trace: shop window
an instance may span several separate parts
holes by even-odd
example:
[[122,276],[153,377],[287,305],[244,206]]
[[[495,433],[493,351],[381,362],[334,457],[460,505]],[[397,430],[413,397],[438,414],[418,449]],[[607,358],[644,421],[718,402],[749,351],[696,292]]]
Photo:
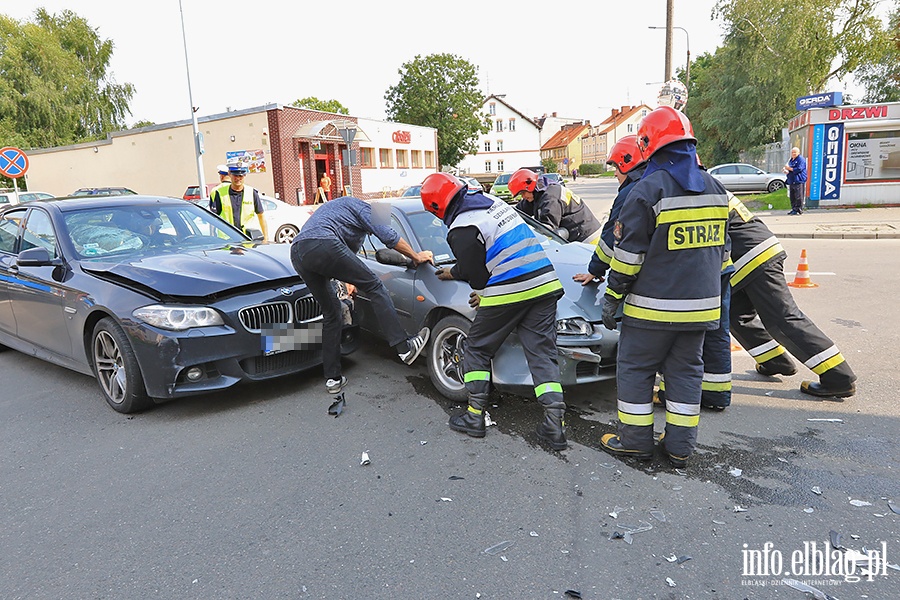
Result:
[[497,150],[498,152],[502,152],[503,150],[503,142],[502,140],[498,140],[497,143]]
[[434,151],[424,151],[425,163],[425,168],[434,168],[435,164],[434,155]]
[[379,149],[380,168],[393,168],[392,153],[390,149],[381,148],[383,149]]
[[515,127],[516,123],[514,118],[510,118],[508,124],[508,130],[511,131],[515,131],[516,129]]
[[412,168],[422,168],[422,160],[421,151],[414,150],[410,152],[411,154],[411,160]]
[[847,155],[845,163],[845,182],[850,183],[868,181],[900,181],[900,130],[883,130],[881,131],[868,131],[850,132],[848,136]]
[[361,167],[375,167],[374,150],[373,148],[360,147],[361,153]]
[[396,162],[397,168],[404,169],[409,168],[409,159],[407,150],[401,150],[397,149],[396,152]]
[[484,143],[484,151],[486,152],[490,152],[491,150],[491,142],[488,140],[487,139]]

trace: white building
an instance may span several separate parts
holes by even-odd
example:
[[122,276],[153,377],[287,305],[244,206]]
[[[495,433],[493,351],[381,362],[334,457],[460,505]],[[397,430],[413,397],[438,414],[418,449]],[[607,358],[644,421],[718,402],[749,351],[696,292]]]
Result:
[[540,165],[541,130],[537,123],[514,108],[506,102],[503,95],[491,95],[486,98],[483,105],[485,118],[491,128],[489,133],[481,135],[478,141],[478,150],[476,154],[466,155],[457,166],[460,174],[477,174],[510,172],[522,167]]

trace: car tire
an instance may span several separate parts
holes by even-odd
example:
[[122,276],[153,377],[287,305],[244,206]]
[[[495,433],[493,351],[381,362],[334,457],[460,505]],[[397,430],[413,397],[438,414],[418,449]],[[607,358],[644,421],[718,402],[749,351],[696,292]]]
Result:
[[772,193],[781,189],[785,187],[785,183],[780,180],[772,180],[767,187],[767,192]]
[[299,231],[297,227],[287,224],[279,227],[275,233],[274,240],[277,243],[286,243],[290,244]]
[[471,321],[459,315],[450,315],[440,320],[431,330],[430,344],[427,350],[427,363],[429,375],[433,384],[440,394],[449,399],[458,402],[465,402],[468,396],[463,380],[463,347],[471,325]]
[[146,391],[142,375],[136,358],[130,343],[124,331],[111,317],[102,318],[96,325],[91,338],[91,356],[94,373],[104,398],[111,407],[118,412],[126,414],[141,411],[153,404]]

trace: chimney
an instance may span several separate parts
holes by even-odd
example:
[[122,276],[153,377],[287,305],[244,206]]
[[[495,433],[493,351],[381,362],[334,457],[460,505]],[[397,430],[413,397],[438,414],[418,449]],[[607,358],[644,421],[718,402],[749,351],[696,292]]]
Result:
[[621,107],[621,113],[623,113],[627,112],[633,108],[635,107],[630,107],[626,105]]

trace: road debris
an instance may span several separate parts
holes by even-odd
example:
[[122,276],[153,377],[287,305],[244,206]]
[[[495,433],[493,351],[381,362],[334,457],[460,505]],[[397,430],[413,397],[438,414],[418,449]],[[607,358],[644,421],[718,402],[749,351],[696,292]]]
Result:
[[786,459],[782,457],[777,457],[777,460],[784,463],[788,463],[790,462]]
[[487,427],[494,426],[497,424],[496,421],[492,420],[492,419],[488,411],[484,411],[484,415],[485,425]]
[[686,556],[682,556],[677,559],[676,564],[682,564],[693,559],[692,558],[691,556],[684,555]]
[[448,497],[441,497],[440,500],[440,502],[452,502],[452,499]]
[[656,519],[662,522],[666,522],[666,518],[665,514],[661,511],[657,510],[651,510],[650,515]]
[[428,443],[426,440],[421,440],[420,443],[420,445],[424,446],[425,445]]
[[854,499],[852,499],[848,502],[852,505],[858,507],[871,506],[872,504],[870,502],[862,500]]
[[892,502],[888,500],[888,505],[891,511],[896,514],[900,514],[900,507]]
[[735,505],[733,511],[733,512],[737,513],[742,512],[748,512],[748,509],[743,507],[739,505]]
[[810,507],[803,509],[805,513],[806,513],[810,514],[814,512],[814,509],[811,507]]
[[817,495],[822,495],[822,491],[820,487],[818,486],[814,486],[811,488],[811,492]]
[[570,589],[564,592],[564,595],[571,598],[580,599],[582,598],[582,594],[578,591]]
[[534,531],[530,531],[529,533],[530,537],[539,537],[539,535],[538,533]]
[[360,465],[362,466],[366,466],[371,464],[370,458],[367,452],[362,452],[361,457]]
[[712,520],[713,523],[719,525],[725,525],[726,523],[727,522],[715,520]]
[[678,558],[675,554],[670,555],[672,556],[664,557],[667,562],[674,562],[679,559]]
[[452,481],[460,480],[464,480],[465,479],[464,477],[452,475],[448,479]]
[[844,423],[843,419],[835,418],[808,418],[807,421],[812,422],[817,422],[838,423]]
[[667,583],[669,587],[676,587],[676,583],[669,577],[666,578],[666,583]]
[[502,555],[500,557],[503,562],[508,562],[508,558],[506,556]]
[[829,535],[830,543],[834,549],[840,549],[843,547],[841,543],[841,534],[833,530],[830,530]]
[[741,477],[743,471],[739,468],[733,468],[727,472],[731,475],[736,478]]
[[328,411],[328,415],[333,415],[336,419],[343,412],[346,406],[345,396],[344,393],[340,393],[336,398],[336,400],[329,406]]
[[495,555],[509,548],[513,545],[513,541],[504,541],[499,543],[484,550],[483,553],[490,555]]
[[610,517],[615,518],[613,519],[618,518],[618,514],[621,510],[622,511],[626,509],[616,506],[612,512],[608,513]]

